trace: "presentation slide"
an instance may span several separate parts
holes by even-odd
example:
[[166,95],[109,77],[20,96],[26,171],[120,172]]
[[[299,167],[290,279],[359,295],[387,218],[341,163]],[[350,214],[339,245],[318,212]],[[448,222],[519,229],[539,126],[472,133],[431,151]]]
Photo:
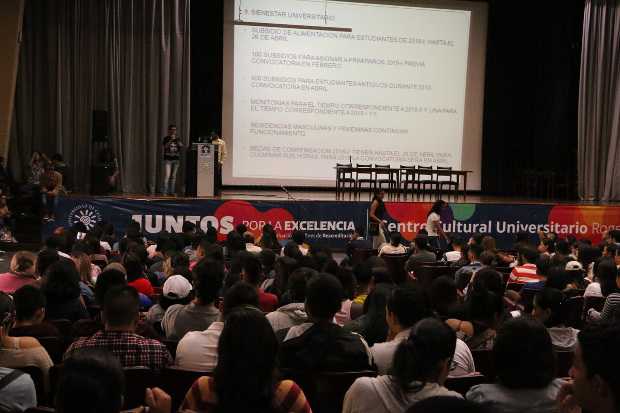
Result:
[[[230,143],[233,161],[225,167],[224,184],[334,185],[336,163],[387,165],[414,165],[451,167],[455,169],[480,168],[479,164],[464,165],[465,119],[472,14],[471,10],[339,1],[289,0],[235,0],[232,23],[233,46],[231,56],[233,64],[227,76],[232,75],[232,90],[224,93],[224,136]],[[480,151],[479,138],[474,151]]]

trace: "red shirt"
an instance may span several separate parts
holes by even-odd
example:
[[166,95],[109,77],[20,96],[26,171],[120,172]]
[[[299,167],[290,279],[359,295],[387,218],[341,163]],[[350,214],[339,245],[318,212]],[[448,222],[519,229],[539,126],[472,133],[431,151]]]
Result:
[[150,282],[145,278],[140,278],[128,283],[128,285],[135,288],[138,292],[150,297],[154,294],[154,290]]
[[25,285],[30,285],[38,283],[33,277],[21,276],[8,272],[6,273],[0,274],[0,291],[4,292],[8,294],[12,294],[21,287]]
[[258,289],[259,306],[262,312],[270,312],[275,311],[278,307],[278,299],[276,295],[269,293],[265,293],[262,289]]

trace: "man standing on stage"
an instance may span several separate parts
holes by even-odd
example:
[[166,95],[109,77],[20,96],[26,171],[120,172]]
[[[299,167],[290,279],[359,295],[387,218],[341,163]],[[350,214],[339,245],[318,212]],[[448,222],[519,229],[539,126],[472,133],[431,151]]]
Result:
[[169,194],[176,195],[176,178],[180,162],[180,156],[183,144],[177,136],[176,133],[176,125],[171,124],[168,128],[168,135],[163,138],[164,178],[162,192],[164,196]]
[[221,188],[222,182],[222,168],[223,164],[227,157],[226,143],[217,133],[213,132],[211,134],[211,143],[216,146],[218,153],[218,164],[216,170],[216,181],[215,186],[217,192]]

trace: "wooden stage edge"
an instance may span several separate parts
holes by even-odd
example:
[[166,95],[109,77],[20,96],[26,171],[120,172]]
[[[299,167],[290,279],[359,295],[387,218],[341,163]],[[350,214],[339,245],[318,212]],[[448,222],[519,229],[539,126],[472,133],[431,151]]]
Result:
[[[87,194],[73,193],[67,197],[94,198],[156,200],[176,200],[203,199],[226,200],[268,201],[345,201],[356,201],[347,195],[337,200],[334,190],[306,190],[290,189],[286,192],[282,190],[254,190],[232,189],[224,189],[219,196],[207,197],[162,196],[149,194],[127,193],[118,193],[102,196],[95,196]],[[620,201],[610,202],[556,199],[544,199],[517,197],[505,197],[482,195],[478,193],[469,193],[465,199],[460,195],[457,200],[453,196],[441,198],[450,203],[506,204],[526,204],[543,205],[556,204],[579,205],[620,205]],[[390,199],[386,196],[385,202],[431,202],[435,200],[434,196],[425,193],[418,198],[410,198]],[[365,192],[358,201],[366,202],[370,200],[369,195]]]

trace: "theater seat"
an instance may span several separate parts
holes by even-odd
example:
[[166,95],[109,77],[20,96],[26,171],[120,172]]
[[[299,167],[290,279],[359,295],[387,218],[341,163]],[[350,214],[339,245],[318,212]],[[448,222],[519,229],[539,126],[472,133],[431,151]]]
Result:
[[466,376],[458,377],[448,377],[445,383],[445,387],[450,390],[457,392],[462,395],[465,396],[469,389],[474,386],[479,384],[488,383],[489,381],[484,375],[480,374],[474,374]]
[[213,372],[202,372],[185,370],[175,367],[168,367],[161,371],[160,380],[160,387],[170,395],[172,400],[172,411],[176,412],[179,408],[191,386],[197,379],[203,376],[211,376]]
[[496,378],[493,354],[493,350],[473,350],[471,351],[474,361],[476,367],[476,371],[483,375],[491,382]]
[[24,366],[17,369],[30,376],[35,386],[38,404],[44,404],[47,400],[47,395],[44,383],[43,373],[39,367],[33,366]]
[[308,401],[314,412],[323,413],[341,413],[344,397],[347,391],[356,379],[362,377],[376,377],[378,372],[371,370],[340,372],[306,372],[286,370],[281,373],[283,379],[290,379],[295,381],[301,388],[304,392]]

